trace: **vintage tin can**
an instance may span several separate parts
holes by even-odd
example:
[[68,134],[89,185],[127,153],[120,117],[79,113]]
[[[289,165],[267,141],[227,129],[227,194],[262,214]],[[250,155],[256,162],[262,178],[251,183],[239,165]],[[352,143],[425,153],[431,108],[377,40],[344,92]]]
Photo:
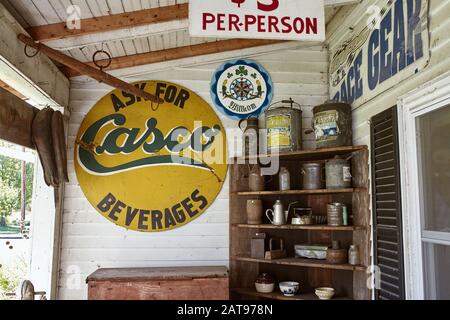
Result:
[[316,149],[340,147],[352,145],[352,117],[351,106],[348,104],[334,101],[330,101],[318,106],[313,109],[314,118],[313,119],[313,128],[315,133]]
[[312,163],[304,163],[302,166],[301,172],[303,180],[303,190],[314,190],[323,189],[324,185],[324,177],[323,170],[324,168],[322,163],[318,162]]
[[352,184],[352,180],[351,169],[350,161],[336,157],[333,159],[327,161],[325,166],[326,180],[326,185],[327,189],[336,189],[351,188]]
[[[281,101],[284,105],[289,104],[291,106],[274,107],[276,103],[271,106],[265,113],[267,136],[267,148],[269,153],[283,153],[301,150],[302,148],[302,112],[299,104],[296,103],[292,100],[285,100]],[[294,107],[295,105],[299,107]]]
[[343,212],[344,204],[340,203],[332,203],[327,205],[327,222],[329,226],[342,226],[343,224]]

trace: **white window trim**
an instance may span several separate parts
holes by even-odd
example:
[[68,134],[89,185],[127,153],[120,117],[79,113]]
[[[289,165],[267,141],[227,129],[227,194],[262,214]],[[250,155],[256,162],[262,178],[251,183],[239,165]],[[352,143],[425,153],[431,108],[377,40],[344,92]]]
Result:
[[418,169],[416,129],[416,119],[417,117],[450,104],[450,73],[447,73],[431,82],[404,96],[399,98],[398,102],[399,136],[400,160],[403,165],[400,169],[401,175],[403,222],[404,257],[405,265],[405,279],[406,299],[411,300],[420,300],[424,299],[424,278],[422,259],[422,237],[426,238],[426,234],[421,233],[420,186],[419,182]]

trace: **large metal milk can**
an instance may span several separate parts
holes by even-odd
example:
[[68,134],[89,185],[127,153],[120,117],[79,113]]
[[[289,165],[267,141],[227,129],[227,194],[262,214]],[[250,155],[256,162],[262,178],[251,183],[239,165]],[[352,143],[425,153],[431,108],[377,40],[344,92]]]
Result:
[[351,107],[349,104],[333,101],[329,101],[321,105],[314,107],[313,112],[313,129],[315,133],[316,149],[352,146],[352,116]]
[[325,166],[326,176],[326,185],[327,189],[332,189],[351,188],[352,184],[351,164],[349,160],[340,158],[341,157],[337,156],[335,158],[327,161]]
[[[267,134],[267,145],[268,153],[283,153],[301,150],[302,148],[302,113],[300,104],[296,103],[291,99],[289,100],[285,100],[273,103],[265,113],[265,118]],[[283,106],[275,106],[281,103]]]

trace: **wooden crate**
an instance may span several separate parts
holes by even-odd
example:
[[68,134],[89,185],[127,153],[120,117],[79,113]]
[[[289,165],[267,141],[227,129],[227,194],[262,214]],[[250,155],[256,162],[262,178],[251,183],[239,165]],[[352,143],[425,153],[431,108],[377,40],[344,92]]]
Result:
[[91,300],[229,300],[228,272],[226,267],[171,267],[169,268],[121,268],[99,269],[87,277],[86,281],[88,284],[88,299]]

